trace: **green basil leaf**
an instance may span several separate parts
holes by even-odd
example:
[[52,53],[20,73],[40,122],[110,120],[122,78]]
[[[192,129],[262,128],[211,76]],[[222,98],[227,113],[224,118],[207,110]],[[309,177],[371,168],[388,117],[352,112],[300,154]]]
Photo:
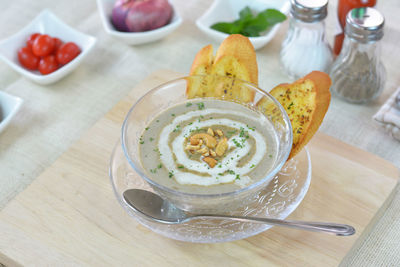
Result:
[[267,29],[270,25],[266,19],[262,16],[258,15],[258,16],[247,22],[245,27],[243,28],[251,27],[253,31],[255,30],[259,32],[261,32]]
[[239,13],[240,20],[248,20],[254,17],[253,16],[253,15],[250,8],[247,5],[246,7],[242,9]]
[[211,27],[212,29],[229,34],[232,34],[233,27],[234,27],[233,23],[220,22],[220,23],[213,24]]
[[244,36],[251,37],[256,37],[260,36],[259,31],[258,29],[253,27],[254,26],[248,26],[243,28],[242,33]]
[[285,19],[286,21],[286,16],[282,13],[279,11],[275,9],[267,9],[257,15],[263,17],[268,23],[271,26],[278,23],[283,22]]
[[285,20],[286,16],[279,11],[274,9],[267,9],[261,12],[255,17],[254,17],[252,12],[250,8],[247,6],[239,12],[239,19],[235,21],[230,23],[224,22],[217,23],[211,26],[212,29],[220,31],[229,34],[241,34],[248,37],[253,37],[260,36],[260,33],[277,23],[279,23]]

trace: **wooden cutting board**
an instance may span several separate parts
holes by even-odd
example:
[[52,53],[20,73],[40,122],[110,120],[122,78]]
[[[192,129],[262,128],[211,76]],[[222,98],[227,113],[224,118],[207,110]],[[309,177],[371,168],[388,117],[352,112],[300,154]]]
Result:
[[290,266],[337,266],[369,224],[371,226],[380,207],[390,202],[390,196],[399,176],[397,168],[380,158],[320,133],[315,136],[309,146],[313,166],[311,186],[304,200],[290,218],[304,220],[336,221],[353,225],[357,230],[357,235],[350,237],[340,237],[276,227],[259,235],[240,241],[215,244],[194,244],[172,240],[156,234],[142,226],[129,216],[118,203],[113,193],[108,176],[108,166],[111,152],[119,137],[123,118],[134,101],[148,90],[156,85],[181,75],[168,71],[160,71],[145,80],[101,119],[78,141],[24,191],[12,200],[0,213],[0,262],[10,265],[40,266],[77,265],[104,266],[228,266],[244,265],[263,266],[269,265]]

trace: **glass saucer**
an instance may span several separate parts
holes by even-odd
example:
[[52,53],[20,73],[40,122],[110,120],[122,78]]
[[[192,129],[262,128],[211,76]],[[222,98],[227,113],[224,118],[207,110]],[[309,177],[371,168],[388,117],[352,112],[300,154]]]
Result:
[[[137,188],[154,192],[152,188],[133,170],[126,159],[122,149],[120,140],[116,145],[111,157],[109,173],[114,192],[119,202],[127,212],[144,226],[157,233],[170,238],[183,241],[201,243],[211,243],[233,241],[249,237],[262,232],[272,227],[264,224],[236,222],[231,220],[211,219],[200,219],[181,224],[170,225],[157,222],[151,220],[129,207],[123,200],[122,194],[126,189]],[[295,210],[303,199],[308,190],[311,179],[311,163],[309,154],[306,147],[295,157],[287,162],[275,178],[269,184],[266,188],[254,197],[251,203],[236,210],[226,213],[233,215],[266,217],[284,219]]]

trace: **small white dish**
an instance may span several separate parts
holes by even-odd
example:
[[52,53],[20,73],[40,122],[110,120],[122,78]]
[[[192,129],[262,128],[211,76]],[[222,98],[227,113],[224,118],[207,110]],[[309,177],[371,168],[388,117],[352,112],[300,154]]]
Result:
[[22,104],[23,100],[21,98],[7,94],[7,93],[0,91],[0,133],[6,128],[12,119],[16,114],[20,108]]
[[[218,42],[221,42],[229,35],[210,28],[211,25],[220,22],[232,22],[239,18],[239,13],[244,7],[249,6],[250,8],[258,13],[268,8],[274,8],[287,15],[290,9],[290,1],[286,0],[215,0],[211,6],[196,22],[197,27],[203,32]],[[266,45],[275,35],[280,26],[280,23],[275,25],[258,37],[250,37],[249,39],[256,50]]]
[[[96,42],[96,38],[78,31],[69,26],[56,17],[53,13],[46,9],[45,9],[28,25],[12,36],[4,40],[0,41],[0,58],[16,71],[35,82],[41,84],[48,84],[56,82],[65,76],[77,67],[87,55]],[[74,59],[54,72],[43,76],[39,71],[33,71],[25,69],[19,62],[17,52],[20,48],[26,45],[26,41],[31,34],[38,33],[47,34],[53,37],[59,38],[64,42],[74,42],[81,48],[81,53]]]
[[154,30],[142,32],[122,32],[115,29],[111,22],[111,16],[112,10],[114,6],[115,0],[97,0],[97,3],[100,15],[105,31],[110,35],[129,45],[137,45],[152,42],[163,38],[172,32],[182,23],[182,19],[179,15],[174,7],[170,1],[173,8],[173,16],[169,24]]

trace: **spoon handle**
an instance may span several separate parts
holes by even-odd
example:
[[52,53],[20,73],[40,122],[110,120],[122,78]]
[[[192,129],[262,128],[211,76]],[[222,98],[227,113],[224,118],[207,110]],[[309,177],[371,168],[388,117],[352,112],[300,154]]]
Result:
[[233,216],[225,215],[211,215],[205,214],[192,217],[190,219],[198,219],[202,218],[209,219],[211,218],[216,219],[231,219],[236,221],[254,223],[263,223],[271,225],[279,226],[283,226],[297,229],[313,231],[318,232],[322,232],[332,234],[339,236],[349,236],[354,234],[355,230],[352,226],[344,224],[331,223],[321,222],[310,222],[300,221],[284,220],[268,218],[252,217]]

